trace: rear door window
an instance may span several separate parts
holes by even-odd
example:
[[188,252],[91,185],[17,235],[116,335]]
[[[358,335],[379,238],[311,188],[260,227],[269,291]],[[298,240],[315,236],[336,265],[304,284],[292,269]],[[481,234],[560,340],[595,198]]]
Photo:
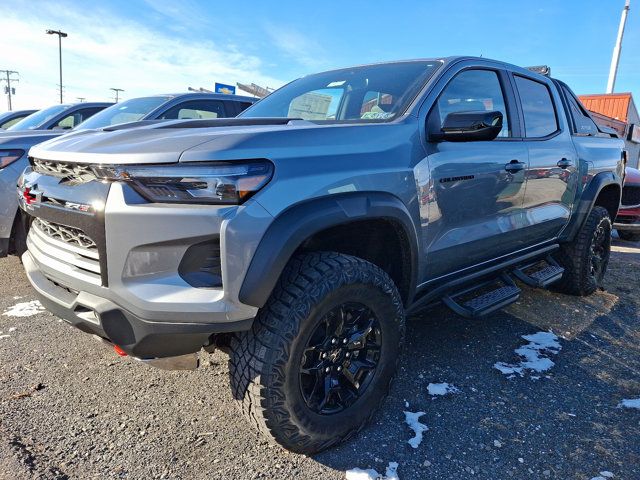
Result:
[[226,111],[223,102],[218,100],[192,100],[175,105],[165,112],[160,118],[165,119],[207,119],[224,118],[230,116]]
[[252,103],[246,102],[234,102],[236,107],[237,111],[236,115],[240,113],[252,105]]
[[75,127],[100,111],[103,110],[103,107],[90,107],[88,108],[83,108],[76,111],[60,120],[53,128],[58,129],[71,129]]
[[520,99],[523,113],[525,126],[525,136],[528,138],[538,138],[547,136],[552,134],[558,130],[557,118],[554,105],[549,88],[543,83],[517,75],[514,76]]

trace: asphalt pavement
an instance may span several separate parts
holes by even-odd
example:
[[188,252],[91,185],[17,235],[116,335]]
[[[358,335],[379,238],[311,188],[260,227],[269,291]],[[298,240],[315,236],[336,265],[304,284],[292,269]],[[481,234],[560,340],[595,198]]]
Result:
[[[266,443],[237,413],[229,388],[226,355],[219,351],[205,358],[205,366],[193,372],[163,372],[128,358],[121,358],[92,337],[75,330],[29,301],[36,299],[16,258],[0,259],[0,479],[170,478],[175,479],[207,478],[250,479],[258,478],[341,479],[352,468],[371,469],[383,474],[389,462],[397,462],[399,479],[587,479],[595,478],[640,479],[640,409],[620,407],[622,401],[640,398],[640,253],[638,245],[616,242],[604,290],[584,299],[526,288],[519,302],[482,320],[466,320],[441,307],[410,318],[402,363],[391,394],[372,424],[346,443],[314,457],[292,454]],[[405,412],[425,412],[417,419],[428,427],[416,449],[407,442],[415,435],[405,421]],[[560,347],[543,348],[533,340],[549,336],[521,338],[541,332],[553,332]],[[542,371],[529,370],[514,350],[525,346],[533,365],[550,367]],[[429,384],[449,383],[449,394],[429,395]],[[497,363],[516,371],[509,374],[495,368]],[[447,387],[432,385],[432,394]]]

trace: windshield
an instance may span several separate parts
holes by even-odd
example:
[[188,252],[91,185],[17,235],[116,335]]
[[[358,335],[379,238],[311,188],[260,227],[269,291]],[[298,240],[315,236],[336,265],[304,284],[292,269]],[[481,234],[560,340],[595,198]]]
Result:
[[391,120],[402,114],[428,79],[441,63],[437,62],[410,61],[350,68],[311,75],[294,81],[269,95],[239,115],[241,117],[280,117],[299,118],[315,122],[382,122]]
[[56,105],[36,112],[24,118],[7,129],[9,131],[19,131],[40,129],[51,119],[69,107],[69,105]]
[[136,98],[124,101],[111,106],[105,109],[91,117],[77,126],[75,130],[94,129],[103,128],[118,124],[133,122],[143,119],[152,111],[172,98],[171,96],[155,96],[149,97]]

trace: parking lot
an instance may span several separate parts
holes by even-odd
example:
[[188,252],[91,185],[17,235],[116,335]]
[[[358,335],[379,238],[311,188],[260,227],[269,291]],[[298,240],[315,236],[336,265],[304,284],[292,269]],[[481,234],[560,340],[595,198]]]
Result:
[[[91,337],[72,329],[32,304],[11,308],[35,299],[16,257],[0,260],[0,393],[0,479],[40,478],[53,479],[80,478],[344,478],[347,469],[374,469],[382,475],[390,462],[397,462],[399,479],[504,478],[591,479],[595,477],[626,479],[640,478],[640,410],[620,407],[622,400],[640,398],[640,346],[639,317],[640,247],[616,241],[604,291],[583,299],[527,288],[518,303],[483,320],[465,320],[443,308],[427,311],[410,320],[402,366],[390,396],[372,424],[348,442],[313,458],[292,454],[265,443],[236,412],[228,385],[226,358],[220,351],[207,358],[204,367],[194,372],[162,372],[127,358],[120,358]],[[542,350],[542,355],[556,364],[541,373],[529,370],[509,375],[493,367],[498,361],[516,367],[520,359],[513,350],[528,344],[522,336],[550,330],[558,336],[561,349]],[[405,412],[425,412],[418,420],[428,427],[416,449],[407,443],[414,434],[405,422]],[[441,396],[429,394],[428,384],[449,383],[458,391]]]

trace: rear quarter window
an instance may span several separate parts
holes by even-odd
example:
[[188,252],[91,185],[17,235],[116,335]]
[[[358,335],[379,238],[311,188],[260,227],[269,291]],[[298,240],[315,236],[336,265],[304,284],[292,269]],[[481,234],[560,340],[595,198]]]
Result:
[[584,109],[569,89],[563,88],[569,107],[570,113],[575,125],[575,133],[585,135],[597,135],[599,130],[594,122],[584,110]]

